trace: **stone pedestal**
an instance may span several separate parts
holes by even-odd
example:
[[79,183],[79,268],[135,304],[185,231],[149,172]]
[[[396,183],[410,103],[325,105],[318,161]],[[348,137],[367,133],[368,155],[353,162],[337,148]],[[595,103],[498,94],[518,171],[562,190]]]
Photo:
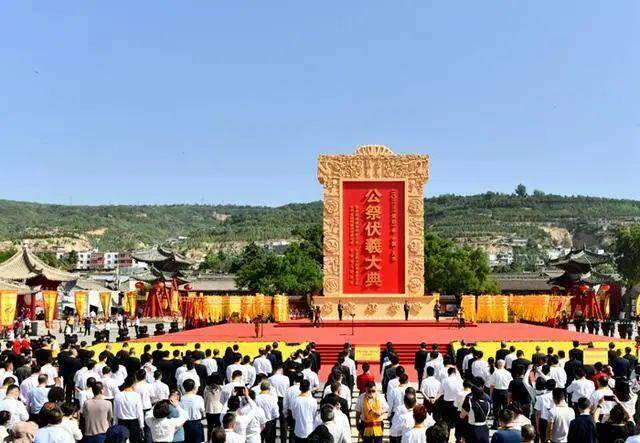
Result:
[[315,297],[315,303],[320,306],[323,321],[338,320],[338,305],[340,301],[343,306],[343,320],[350,320],[352,312],[356,314],[354,318],[358,321],[404,320],[404,304],[405,300],[409,303],[410,309],[409,320],[434,320],[434,306],[439,300],[439,296],[426,296],[408,297],[365,295],[358,294],[341,297],[331,296]]

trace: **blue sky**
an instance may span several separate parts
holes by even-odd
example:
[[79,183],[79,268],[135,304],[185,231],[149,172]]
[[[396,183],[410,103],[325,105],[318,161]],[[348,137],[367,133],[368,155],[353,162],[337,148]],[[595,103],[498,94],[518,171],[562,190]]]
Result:
[[384,143],[396,151],[429,153],[432,165],[426,196],[448,193],[471,194],[489,190],[511,192],[519,182],[548,192],[640,199],[640,2],[565,1],[359,2],[170,2],[166,1],[44,2],[17,1],[0,2],[0,198],[76,204],[205,202],[216,203],[278,204],[321,199],[321,188],[316,179],[316,156],[321,153],[351,153],[358,144]]

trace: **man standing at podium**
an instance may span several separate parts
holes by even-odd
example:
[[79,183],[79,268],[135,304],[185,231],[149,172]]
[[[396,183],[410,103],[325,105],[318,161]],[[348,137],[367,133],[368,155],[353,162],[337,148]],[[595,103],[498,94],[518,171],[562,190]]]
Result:
[[410,308],[407,300],[405,300],[404,305],[405,322],[406,321],[408,321]]

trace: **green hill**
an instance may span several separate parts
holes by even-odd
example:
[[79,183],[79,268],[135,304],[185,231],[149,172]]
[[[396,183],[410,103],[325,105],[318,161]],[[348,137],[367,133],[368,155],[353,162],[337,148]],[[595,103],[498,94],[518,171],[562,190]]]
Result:
[[[187,237],[181,244],[184,249],[203,250],[216,243],[290,238],[292,228],[320,224],[322,207],[320,202],[290,204],[278,207],[259,207],[228,205],[154,205],[74,206],[43,204],[0,200],[0,241],[18,242],[24,239],[41,239],[44,244],[73,245],[85,245],[106,250],[126,250],[154,243],[162,243],[172,238]],[[563,245],[607,246],[616,227],[621,224],[640,222],[640,201],[584,197],[568,197],[538,193],[525,197],[488,192],[484,194],[469,196],[445,195],[425,200],[425,224],[440,234],[458,241],[498,248],[504,244],[516,245],[528,242],[529,247]]]

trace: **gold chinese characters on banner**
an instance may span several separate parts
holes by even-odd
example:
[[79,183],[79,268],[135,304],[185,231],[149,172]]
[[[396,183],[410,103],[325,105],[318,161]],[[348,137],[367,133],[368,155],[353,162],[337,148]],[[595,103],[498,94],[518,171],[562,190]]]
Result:
[[129,291],[125,293],[123,303],[124,301],[124,311],[132,318],[136,317],[137,311],[137,299],[138,295],[137,291]]
[[110,316],[111,300],[111,292],[100,292],[100,297],[101,305],[103,309],[105,316]]
[[9,327],[13,326],[14,321],[16,312],[17,296],[17,290],[0,290],[0,326],[5,327]]
[[75,291],[75,305],[76,313],[82,317],[86,315],[87,299],[88,295],[86,291]]
[[44,308],[45,322],[48,327],[51,327],[53,321],[56,313],[58,293],[55,291],[45,290],[47,291],[42,291],[43,302]]

